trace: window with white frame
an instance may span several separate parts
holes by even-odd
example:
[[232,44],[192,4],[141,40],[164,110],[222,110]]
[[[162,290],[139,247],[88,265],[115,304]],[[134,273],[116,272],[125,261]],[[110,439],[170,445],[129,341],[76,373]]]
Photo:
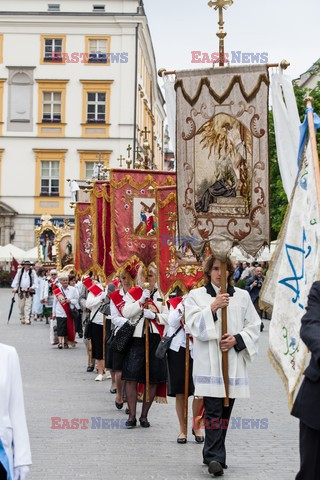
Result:
[[43,92],[43,108],[42,123],[61,123],[61,114],[62,96],[62,92]]
[[44,41],[44,61],[47,62],[60,62],[62,61],[63,39],[61,38],[45,38]]
[[40,195],[49,196],[59,196],[60,162],[58,161],[41,161]]
[[102,92],[87,92],[87,123],[105,123],[106,115],[106,93]]
[[88,47],[89,51],[88,50],[89,57],[88,61],[91,63],[107,63],[108,59],[107,58],[107,40],[105,39],[89,39],[88,43]]

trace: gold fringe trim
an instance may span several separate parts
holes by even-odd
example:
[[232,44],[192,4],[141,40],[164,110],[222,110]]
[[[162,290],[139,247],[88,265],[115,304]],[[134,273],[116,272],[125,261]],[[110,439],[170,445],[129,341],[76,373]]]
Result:
[[234,86],[238,83],[241,92],[247,103],[251,101],[256,96],[260,89],[263,82],[267,86],[269,86],[269,79],[267,74],[260,74],[258,81],[256,85],[251,92],[247,93],[246,91],[240,75],[234,75],[228,87],[222,95],[218,95],[215,91],[211,86],[210,78],[206,77],[201,78],[196,93],[194,97],[190,97],[184,88],[184,84],[182,79],[176,81],[175,86],[176,92],[180,87],[185,100],[191,105],[189,106],[194,106],[198,100],[201,94],[203,86],[207,86],[210,94],[220,105],[228,98]]

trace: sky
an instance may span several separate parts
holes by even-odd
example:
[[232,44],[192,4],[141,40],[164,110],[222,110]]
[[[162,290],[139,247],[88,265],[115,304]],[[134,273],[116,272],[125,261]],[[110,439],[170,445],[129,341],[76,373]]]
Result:
[[[268,52],[268,63],[276,63],[284,59],[288,60],[291,64],[287,72],[292,79],[297,78],[320,58],[320,47],[318,42],[320,22],[320,0],[234,0],[233,5],[224,12],[225,30],[228,34],[225,40],[225,52],[237,51],[255,53]],[[158,69],[163,67],[169,70],[189,69],[206,67],[206,64],[197,64],[191,63],[191,51],[198,51],[211,53],[218,51],[218,39],[216,35],[218,28],[218,12],[208,7],[208,0],[143,0],[153,41]]]

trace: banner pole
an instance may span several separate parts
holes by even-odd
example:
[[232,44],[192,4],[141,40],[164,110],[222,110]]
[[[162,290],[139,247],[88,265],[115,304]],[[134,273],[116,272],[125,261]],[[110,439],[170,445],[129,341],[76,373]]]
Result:
[[185,434],[187,437],[188,427],[188,409],[189,387],[189,382],[190,356],[189,351],[190,353],[190,339],[189,334],[186,334],[186,339],[185,360],[185,386],[184,407],[184,418]]
[[[222,364],[224,384],[226,393],[226,397],[224,399],[224,406],[227,407],[229,406],[229,389],[228,366],[228,352],[222,352]],[[226,262],[221,262],[221,293],[227,293],[227,267]],[[222,336],[228,332],[227,315],[227,307],[222,308]]]
[[[316,184],[316,188],[319,207],[320,207],[320,174],[319,159],[317,143],[315,128],[314,122],[313,111],[309,111],[307,115],[308,121],[310,141],[311,144],[313,163],[315,180]],[[313,108],[313,97],[305,97],[305,104],[307,108]]]

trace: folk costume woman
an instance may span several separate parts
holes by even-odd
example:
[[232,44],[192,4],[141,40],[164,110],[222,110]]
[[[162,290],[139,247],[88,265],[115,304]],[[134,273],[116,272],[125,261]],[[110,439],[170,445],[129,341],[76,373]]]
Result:
[[[184,407],[185,401],[185,371],[186,349],[186,331],[184,321],[184,298],[179,295],[167,301],[169,310],[168,321],[169,328],[166,332],[167,336],[173,337],[167,354],[168,376],[168,396],[176,398],[176,410],[180,426],[180,432],[176,443],[183,444],[187,443],[187,433],[185,430]],[[199,424],[199,420],[201,416],[201,412],[203,407],[203,398],[194,398],[192,406],[193,412],[193,425],[192,432],[197,443],[203,443],[204,439]],[[189,345],[190,350],[189,367],[189,396],[194,395],[194,386],[192,378],[193,358],[193,340],[191,337]]]
[[[148,269],[146,278],[144,276],[142,266],[138,272],[138,282],[139,286],[133,288],[128,291],[124,298],[125,304],[122,309],[122,315],[132,323],[136,325],[133,336],[133,340],[126,354],[123,365],[122,379],[126,381],[126,393],[129,410],[129,417],[126,423],[128,428],[132,428],[136,426],[136,416],[137,390],[141,391],[137,385],[145,386],[146,382],[145,358],[145,325],[144,318],[149,319],[149,351],[150,393],[150,401],[146,403],[145,391],[143,397],[143,403],[141,415],[139,420],[142,427],[146,428],[150,426],[148,419],[148,413],[153,401],[157,397],[161,397],[165,403],[166,391],[166,365],[164,360],[160,360],[155,357],[155,352],[162,337],[167,320],[168,311],[166,306],[163,306],[162,299],[156,286],[157,270],[155,265],[151,264]],[[142,287],[147,279],[149,285],[149,289],[142,289]]]
[[71,309],[76,307],[79,297],[76,288],[68,285],[69,279],[68,274],[60,274],[58,277],[59,285],[54,283],[53,290],[54,297],[53,306],[53,318],[56,318],[57,322],[58,348],[62,349],[63,347],[62,343],[64,339],[64,348],[69,348],[68,341],[75,347],[75,329],[74,320],[71,314]]
[[[110,302],[111,321],[113,328],[113,336],[116,336],[119,329],[128,320],[122,315],[122,310],[125,303],[123,299],[125,295],[132,287],[132,278],[129,271],[132,275],[131,266],[129,266],[128,271],[124,270],[120,272],[120,289],[109,294]],[[111,351],[108,367],[112,369],[115,373],[115,379],[117,395],[115,402],[117,409],[122,409],[124,403],[122,393],[123,389],[122,372],[123,363],[125,355],[125,352],[119,352]]]
[[29,467],[32,463],[29,439],[24,407],[22,382],[18,355],[14,347],[0,344],[0,448],[0,478],[10,480],[26,480],[29,472]]
[[[96,359],[96,362],[98,370],[98,374],[94,381],[103,381],[104,377],[104,367],[105,369],[103,354],[103,329],[104,321],[103,314],[99,310],[104,301],[106,297],[107,293],[103,288],[101,284],[94,280],[90,280],[93,286],[89,288],[88,296],[86,302],[86,308],[91,311],[90,318],[91,323],[92,321],[92,333],[91,337],[92,349],[92,357]],[[85,284],[85,280],[83,283]]]
[[[205,419],[205,442],[203,452],[203,462],[209,466],[209,473],[219,476],[223,475],[223,468],[226,468],[226,456],[225,441],[228,425],[235,399],[249,397],[249,387],[247,365],[258,354],[258,342],[260,331],[260,319],[252,303],[248,292],[234,287],[228,282],[228,293],[220,294],[221,280],[221,262],[212,255],[207,261],[204,268],[205,286],[191,291],[185,301],[185,321],[194,339],[193,350],[194,357],[193,370],[193,377],[195,388],[195,395],[204,397]],[[223,378],[222,365],[222,352],[228,352],[229,402],[229,407],[224,407],[223,400],[226,394]],[[223,307],[227,307],[228,333],[222,336],[221,332],[222,328],[221,311]],[[228,260],[227,265],[227,278],[231,280],[233,273],[232,263]]]

